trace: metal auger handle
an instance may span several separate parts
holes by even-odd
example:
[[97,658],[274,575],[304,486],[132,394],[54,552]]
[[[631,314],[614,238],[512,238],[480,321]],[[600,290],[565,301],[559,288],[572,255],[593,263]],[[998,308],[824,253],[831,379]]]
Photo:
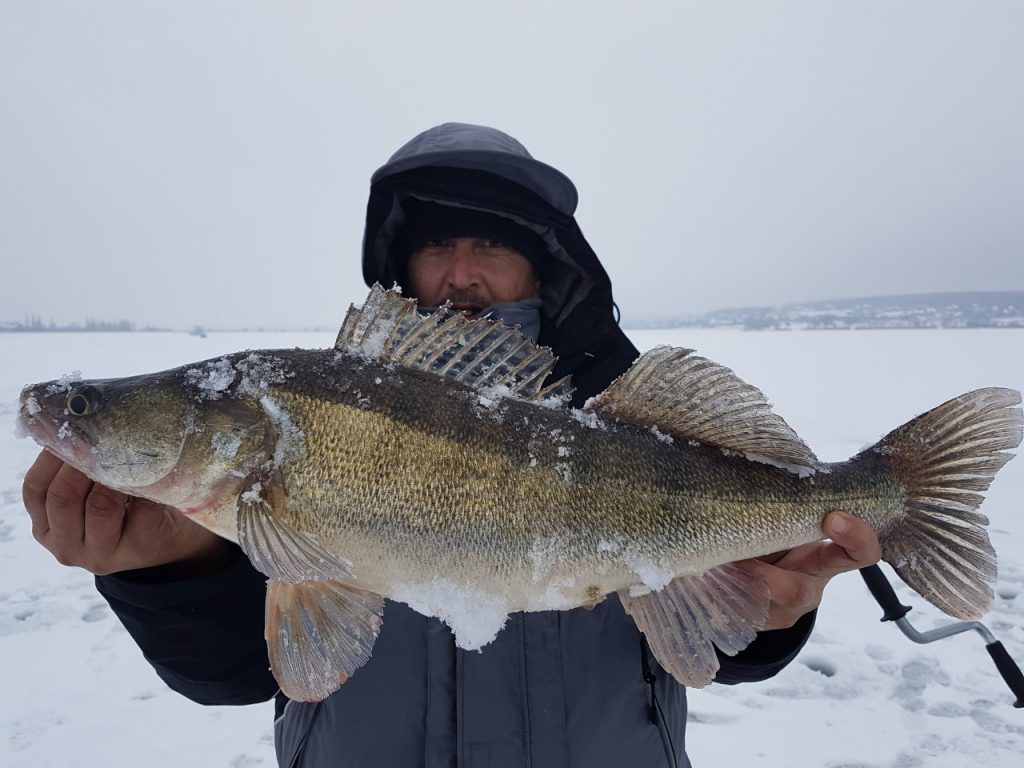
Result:
[[900,603],[887,578],[876,564],[859,570],[871,593],[884,611],[881,621],[893,621],[908,638],[914,642],[922,644],[928,643],[967,631],[977,631],[985,640],[987,649],[1003,679],[1017,698],[1013,706],[1017,708],[1024,708],[1024,675],[1002,645],[982,623],[972,621],[955,623],[924,632],[920,632],[911,625],[906,617],[911,608]]

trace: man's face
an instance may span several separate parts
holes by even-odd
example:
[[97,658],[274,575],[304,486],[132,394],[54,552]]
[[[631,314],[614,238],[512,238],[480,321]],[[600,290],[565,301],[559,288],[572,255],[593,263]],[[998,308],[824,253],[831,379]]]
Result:
[[458,237],[441,240],[431,241],[411,254],[408,265],[411,292],[423,306],[438,306],[449,300],[454,309],[465,311],[474,317],[481,309],[496,303],[515,301],[538,296],[540,287],[529,261],[517,251],[498,242],[484,238]]

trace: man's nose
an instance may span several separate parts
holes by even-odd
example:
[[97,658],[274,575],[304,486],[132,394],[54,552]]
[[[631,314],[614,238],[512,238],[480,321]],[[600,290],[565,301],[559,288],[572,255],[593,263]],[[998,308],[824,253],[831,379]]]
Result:
[[475,251],[472,240],[459,238],[455,240],[448,265],[446,280],[449,286],[456,288],[465,288],[479,285],[480,279],[479,260]]

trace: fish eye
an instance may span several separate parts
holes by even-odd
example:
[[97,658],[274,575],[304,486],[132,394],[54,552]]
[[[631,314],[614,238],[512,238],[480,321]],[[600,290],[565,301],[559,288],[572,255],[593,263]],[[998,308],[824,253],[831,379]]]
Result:
[[98,392],[94,387],[86,386],[71,391],[67,397],[66,408],[69,414],[79,417],[87,415],[95,411],[98,405]]

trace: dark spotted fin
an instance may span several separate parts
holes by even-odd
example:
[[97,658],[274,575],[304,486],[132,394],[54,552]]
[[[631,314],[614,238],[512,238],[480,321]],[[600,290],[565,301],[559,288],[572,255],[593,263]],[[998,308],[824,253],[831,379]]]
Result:
[[334,347],[342,352],[409,369],[428,373],[480,389],[505,388],[511,396],[526,400],[535,400],[553,396],[566,399],[572,391],[568,379],[561,379],[545,388],[544,384],[556,361],[550,349],[538,346],[516,329],[494,320],[467,318],[465,314],[443,307],[428,315],[420,315],[415,301],[375,285],[361,307],[350,307]]
[[711,682],[720,668],[715,647],[728,655],[734,655],[747,646],[764,626],[767,619],[770,597],[767,584],[754,568],[742,563],[720,565],[700,575],[677,577],[663,589],[635,597],[624,591],[619,594],[624,607],[644,634],[651,649],[661,666],[683,685],[700,688]]
[[272,671],[283,692],[292,700],[319,701],[338,689],[370,656],[381,622],[384,598],[338,580],[354,577],[350,567],[308,535],[296,530],[280,519],[279,514],[287,503],[278,471],[252,474],[246,481],[238,503],[238,541],[256,569],[270,577],[267,594],[265,634]]
[[682,441],[692,440],[744,454],[751,458],[779,465],[799,473],[821,471],[823,467],[814,454],[781,417],[775,414],[761,391],[743,381],[730,369],[694,354],[693,350],[659,347],[647,352],[587,406],[601,416],[650,427]]
[[997,573],[995,553],[985,528],[989,520],[977,511],[996,472],[1014,456],[1008,452],[1020,445],[1024,431],[1020,392],[1011,389],[987,388],[964,394],[935,408],[896,429],[852,461],[880,462],[907,488],[903,519],[879,533],[883,557],[909,586],[947,614],[962,619],[979,619],[991,606]]

